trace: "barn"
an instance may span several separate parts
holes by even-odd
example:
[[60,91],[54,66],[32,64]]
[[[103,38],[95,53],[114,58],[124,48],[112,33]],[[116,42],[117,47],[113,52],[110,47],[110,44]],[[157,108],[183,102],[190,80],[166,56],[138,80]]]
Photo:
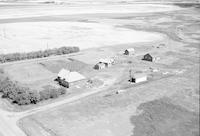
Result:
[[129,48],[128,50],[127,48],[124,52],[124,55],[134,55],[135,51],[135,49],[133,48]]
[[147,75],[143,73],[134,73],[133,77],[132,75],[130,81],[131,82],[138,83],[147,81]]
[[142,60],[151,61],[152,62],[153,61],[153,57],[148,53],[144,55]]
[[82,80],[86,79],[84,76],[79,73],[75,71],[71,72],[73,71],[69,71],[65,69],[61,69],[59,73],[58,74],[58,79],[66,81],[67,83],[71,83]]

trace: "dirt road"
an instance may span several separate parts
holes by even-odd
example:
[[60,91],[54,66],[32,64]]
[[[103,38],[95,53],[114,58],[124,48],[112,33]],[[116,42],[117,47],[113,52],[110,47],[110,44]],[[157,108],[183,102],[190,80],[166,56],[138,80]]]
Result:
[[0,131],[3,136],[26,136],[22,130],[16,125],[16,120],[14,119],[9,118],[8,115],[11,113],[0,110]]

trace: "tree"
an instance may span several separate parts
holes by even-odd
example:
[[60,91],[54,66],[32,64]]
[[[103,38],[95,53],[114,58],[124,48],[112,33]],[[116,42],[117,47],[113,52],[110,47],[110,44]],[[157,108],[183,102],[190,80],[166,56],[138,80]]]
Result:
[[1,97],[7,98],[9,94],[13,89],[14,86],[12,82],[7,78],[3,79],[5,80],[2,80],[0,87],[0,92],[3,92],[3,96]]
[[28,91],[27,92],[26,88],[21,88],[19,92],[18,93],[18,94],[13,101],[13,102],[18,104],[21,105],[26,105],[31,103]]
[[0,63],[15,61],[29,59],[38,58],[47,57],[53,55],[58,55],[67,54],[75,52],[78,52],[79,50],[79,48],[77,47],[61,47],[59,48],[49,49],[42,51],[37,51],[26,53],[13,53],[7,54],[3,55],[5,54],[0,54]]
[[66,89],[63,87],[59,87],[61,88],[57,88],[59,89],[57,90],[60,95],[66,94]]
[[59,95],[59,93],[56,88],[53,88],[49,89],[50,94],[50,98],[57,98]]
[[47,90],[45,89],[39,92],[41,102],[43,100],[46,100],[50,98],[50,92]]
[[40,100],[40,95],[37,91],[33,90],[35,91],[29,91],[29,98],[31,103],[34,104],[38,103]]

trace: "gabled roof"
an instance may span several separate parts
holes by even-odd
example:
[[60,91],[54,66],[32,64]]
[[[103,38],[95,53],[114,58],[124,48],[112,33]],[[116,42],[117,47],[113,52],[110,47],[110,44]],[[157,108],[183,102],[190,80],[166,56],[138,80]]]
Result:
[[69,74],[71,72],[65,69],[61,69],[58,74],[58,77],[62,78],[66,78]]
[[153,52],[149,53],[147,53],[143,56],[147,55],[150,56],[154,58],[159,56],[157,52]]
[[133,48],[127,48],[129,49],[125,49],[130,52],[134,52],[136,50]]
[[115,60],[111,59],[100,59],[99,62],[102,63],[108,63],[108,64],[113,62]]
[[64,79],[68,82],[72,82],[81,80],[85,79],[85,77],[79,73],[77,72],[70,72],[68,79]]
[[151,56],[152,58],[152,55],[148,53],[143,56]]
[[65,79],[65,81],[70,82],[68,83],[73,82],[85,79],[85,77],[84,76],[77,72],[71,72],[65,69],[60,69],[62,70],[58,73],[58,77],[62,78],[60,79]]
[[98,63],[95,65],[104,66],[105,66],[105,63]]

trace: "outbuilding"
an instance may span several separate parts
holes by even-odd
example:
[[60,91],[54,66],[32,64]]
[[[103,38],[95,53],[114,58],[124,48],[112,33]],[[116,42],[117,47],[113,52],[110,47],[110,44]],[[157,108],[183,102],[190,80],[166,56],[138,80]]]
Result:
[[147,81],[147,75],[143,73],[134,73],[133,77],[132,75],[130,81],[131,82],[138,83]]
[[79,73],[75,71],[72,71],[74,72],[65,69],[61,69],[59,73],[58,72],[58,76],[57,79],[60,80],[64,81],[68,83],[72,83],[78,81],[86,79],[84,76]]
[[153,57],[148,53],[143,56],[142,60],[151,61],[152,62],[153,61]]
[[97,70],[102,69],[109,67],[114,64],[114,59],[110,58],[112,59],[100,59],[98,63],[94,66],[94,69],[99,69]]
[[114,59],[101,59],[100,58],[99,63],[104,63],[105,65],[105,67],[109,67],[110,66],[114,63]]
[[124,52],[124,55],[134,55],[135,52],[134,48],[128,48],[130,49],[126,49]]
[[94,69],[101,70],[99,69],[104,69],[106,67],[105,63],[97,63],[94,67]]

